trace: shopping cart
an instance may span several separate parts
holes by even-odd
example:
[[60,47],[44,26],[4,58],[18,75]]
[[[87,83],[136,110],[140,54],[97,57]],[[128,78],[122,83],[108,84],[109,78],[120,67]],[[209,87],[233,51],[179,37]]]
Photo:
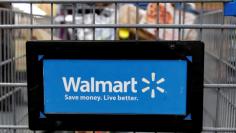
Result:
[[[0,133],[16,133],[35,132],[28,130],[27,93],[26,92],[27,86],[26,81],[25,42],[28,40],[69,40],[98,40],[102,39],[117,40],[123,39],[121,33],[128,32],[134,36],[130,35],[124,39],[133,39],[137,41],[145,39],[160,40],[202,40],[205,44],[205,68],[204,81],[205,79],[204,89],[203,132],[236,132],[236,17],[224,16],[223,11],[225,2],[229,2],[229,0],[147,0],[143,1],[137,0],[80,0],[81,1],[73,0],[1,0],[0,5],[0,42]],[[147,3],[157,3],[156,14],[161,14],[161,5],[166,7],[170,4],[175,5],[175,9],[170,11],[173,15],[174,23],[167,23],[166,16],[164,16],[164,23],[158,20],[154,23],[144,23],[139,20]],[[97,10],[108,8],[103,6],[98,6],[102,3],[107,3],[104,5],[109,5],[111,10],[105,10],[105,15],[109,11],[113,12],[105,23],[98,23],[96,19],[97,15]],[[35,15],[33,10],[35,4],[44,4],[50,7],[50,14],[45,16]],[[24,13],[9,7],[16,3],[25,3],[29,4],[30,13]],[[129,11],[135,15],[127,14],[127,21],[121,21],[119,9],[122,8],[126,9],[125,4],[136,5],[128,7]],[[60,13],[60,17],[56,17],[54,8],[58,5],[65,5],[70,8],[63,9],[64,13]],[[194,21],[190,22],[186,20],[189,11],[194,13]],[[92,18],[88,24],[86,19],[88,9]],[[188,4],[195,5],[195,10],[188,10]],[[97,38],[98,35],[103,35],[104,31],[104,36]]]

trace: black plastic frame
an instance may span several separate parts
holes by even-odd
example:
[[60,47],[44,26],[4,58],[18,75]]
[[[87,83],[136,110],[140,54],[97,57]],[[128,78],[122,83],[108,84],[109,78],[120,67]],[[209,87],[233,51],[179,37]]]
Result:
[[[26,46],[27,60],[28,92],[29,122],[29,128],[33,130],[98,130],[121,131],[170,131],[193,132],[200,132],[202,129],[203,94],[203,79],[204,57],[204,43],[197,41],[95,41],[29,41]],[[102,114],[44,114],[46,118],[40,117],[40,112],[43,112],[44,108],[43,103],[44,103],[43,94],[43,72],[42,60],[44,59],[101,59],[118,60],[122,59],[131,60],[159,60],[178,59],[187,60],[188,64],[187,69],[187,113],[189,113],[185,116],[169,115],[136,115],[125,114],[120,115]],[[191,120],[183,120],[189,114],[191,114],[192,118]],[[39,55],[44,55],[41,60],[38,60]],[[186,56],[192,56],[192,61],[190,61]]]

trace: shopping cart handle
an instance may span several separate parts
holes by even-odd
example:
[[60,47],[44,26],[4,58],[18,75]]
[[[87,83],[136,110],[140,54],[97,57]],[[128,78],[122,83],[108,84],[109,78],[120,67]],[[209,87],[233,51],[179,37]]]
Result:
[[235,0],[231,2],[228,2],[224,3],[224,16],[236,16],[236,0]]

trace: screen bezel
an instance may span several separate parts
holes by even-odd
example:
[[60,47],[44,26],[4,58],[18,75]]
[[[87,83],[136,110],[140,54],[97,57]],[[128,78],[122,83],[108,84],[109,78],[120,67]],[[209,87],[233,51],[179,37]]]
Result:
[[[30,129],[42,130],[43,129],[51,130],[55,129],[60,130],[99,130],[122,131],[201,131],[202,127],[202,115],[203,93],[203,67],[204,47],[203,43],[196,41],[116,41],[39,41],[31,41],[27,43],[27,65],[28,87],[29,120],[29,125]],[[106,60],[118,60],[122,59],[129,60],[176,60],[180,59],[187,60],[187,81],[187,114],[191,113],[192,119],[188,120],[184,120],[186,116],[168,115],[129,115],[93,114],[45,114],[42,116],[44,108],[43,95],[43,67],[42,60],[44,59],[93,59],[97,60],[101,59]],[[186,57],[192,56],[191,61]]]

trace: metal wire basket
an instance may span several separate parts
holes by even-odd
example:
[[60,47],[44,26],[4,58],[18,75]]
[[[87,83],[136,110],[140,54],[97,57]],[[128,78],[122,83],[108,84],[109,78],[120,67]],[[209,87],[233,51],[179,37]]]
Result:
[[[160,40],[202,40],[205,44],[205,72],[204,77],[205,81],[204,88],[204,101],[203,132],[236,132],[236,36],[236,17],[224,16],[223,11],[225,2],[229,2],[229,0],[147,0],[143,1],[139,0],[89,0],[91,1],[83,0],[78,1],[76,0],[1,0],[0,5],[8,5],[0,7],[0,104],[0,133],[17,132],[34,132],[28,130],[26,82],[25,41],[30,40],[41,40],[45,39],[50,40],[98,40],[102,39],[117,40],[121,39],[119,35],[121,29],[127,29],[132,36],[132,39],[137,41],[145,39]],[[164,23],[159,19],[154,23],[148,23],[140,21],[139,19],[145,9],[140,5],[149,3],[154,3],[157,5],[155,9],[158,16],[161,14],[161,5],[168,9],[168,4],[175,5],[174,10],[169,10],[173,15],[173,22],[169,23],[165,20],[168,16],[164,14]],[[44,4],[50,6],[50,14],[42,16],[34,14],[33,9],[35,4]],[[15,10],[10,6],[17,3],[24,3],[29,4],[29,13]],[[128,4],[133,5],[126,17],[126,21],[121,21],[120,15],[123,13],[118,10]],[[194,18],[191,22],[187,21],[188,15],[193,10],[188,10],[188,4],[192,5],[196,5],[194,12]],[[97,22],[98,13],[108,17],[106,23]],[[62,12],[59,17],[55,15],[55,6],[62,6]],[[97,38],[98,34],[109,33],[106,37]],[[90,36],[88,38],[85,32],[89,32]],[[90,21],[86,20],[89,13]],[[97,6],[100,4],[105,6]],[[106,8],[108,4],[110,8]]]

